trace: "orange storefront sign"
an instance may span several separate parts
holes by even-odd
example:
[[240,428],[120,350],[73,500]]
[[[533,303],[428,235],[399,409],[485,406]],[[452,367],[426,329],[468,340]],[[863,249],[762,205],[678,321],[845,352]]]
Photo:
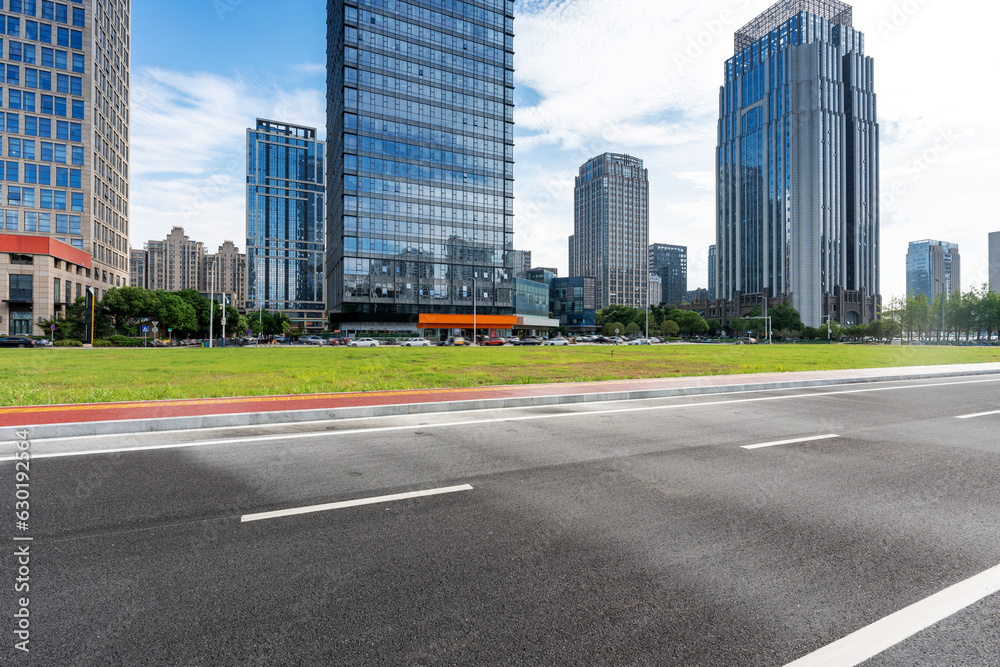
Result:
[[[445,314],[422,314],[418,315],[420,328],[439,329],[471,329],[473,325],[473,315]],[[475,326],[479,329],[512,329],[517,323],[517,318],[512,316],[478,315],[475,318]]]

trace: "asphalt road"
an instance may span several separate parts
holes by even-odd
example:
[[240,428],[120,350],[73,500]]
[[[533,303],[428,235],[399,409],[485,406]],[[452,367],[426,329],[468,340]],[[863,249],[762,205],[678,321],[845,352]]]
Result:
[[[15,463],[0,461],[0,541],[5,557],[0,593],[0,664],[16,665],[786,665],[999,565],[1000,550],[1000,375],[637,401],[130,436],[30,442],[30,530],[14,532]],[[932,597],[921,631],[868,630],[887,646],[863,665],[1000,665],[1000,595],[982,594],[949,613]],[[14,649],[17,610],[15,536],[30,536],[30,654]],[[448,493],[256,520],[247,515],[437,489]],[[744,447],[820,436],[837,436],[749,449]],[[857,664],[844,658],[825,663],[807,657],[801,664]]]

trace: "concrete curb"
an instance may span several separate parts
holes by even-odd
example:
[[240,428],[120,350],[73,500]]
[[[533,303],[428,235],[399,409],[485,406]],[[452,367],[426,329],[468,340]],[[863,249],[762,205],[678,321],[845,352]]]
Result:
[[953,370],[900,375],[752,383],[718,386],[685,387],[545,396],[538,396],[367,406],[303,410],[227,414],[129,420],[120,420],[57,424],[30,425],[22,427],[30,430],[32,439],[48,439],[197,429],[275,424],[293,424],[301,422],[466,411],[632,400],[803,388],[971,376],[998,375],[996,370],[971,369],[967,371]]

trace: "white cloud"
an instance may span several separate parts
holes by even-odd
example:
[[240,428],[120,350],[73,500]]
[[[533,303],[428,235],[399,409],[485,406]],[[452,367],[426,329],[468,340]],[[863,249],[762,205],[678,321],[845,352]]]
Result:
[[274,82],[204,73],[187,74],[158,69],[146,69],[134,76],[132,89],[131,222],[130,238],[135,248],[148,240],[164,238],[173,226],[182,226],[191,238],[205,242],[209,251],[229,239],[245,250],[246,154],[246,132],[258,117],[317,127],[325,135],[325,104],[322,90],[283,88]]

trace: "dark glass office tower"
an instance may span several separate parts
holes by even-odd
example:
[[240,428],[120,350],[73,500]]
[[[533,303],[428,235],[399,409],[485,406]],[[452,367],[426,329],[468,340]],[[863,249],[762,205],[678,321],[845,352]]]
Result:
[[725,63],[725,85],[721,88],[717,159],[717,274],[715,292],[719,299],[744,302],[748,297],[790,299],[806,325],[819,326],[828,315],[845,324],[868,322],[877,317],[879,297],[879,155],[873,59],[864,55],[864,35],[852,27],[852,7],[836,0],[782,0],[735,34],[735,56]]
[[474,307],[480,319],[480,328],[511,329],[514,323],[512,257],[506,256],[513,248],[513,0],[328,0],[328,138],[332,157],[329,178],[327,280],[331,325],[355,332],[378,330],[423,331],[471,327]]
[[325,227],[325,144],[317,140],[317,129],[258,119],[256,129],[248,129],[247,234],[247,308],[284,312],[294,324],[310,330],[322,330],[325,325],[324,275]]

